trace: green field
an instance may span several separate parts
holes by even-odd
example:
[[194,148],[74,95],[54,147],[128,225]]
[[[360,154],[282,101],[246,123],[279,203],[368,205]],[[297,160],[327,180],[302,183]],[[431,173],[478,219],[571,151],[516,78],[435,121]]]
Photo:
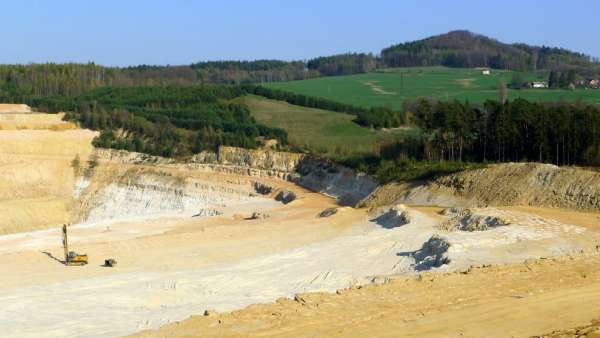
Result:
[[360,153],[372,153],[378,142],[397,139],[418,133],[416,129],[374,130],[362,127],[353,122],[354,116],[342,113],[302,107],[289,104],[285,102],[270,100],[255,96],[248,96],[235,100],[240,100],[248,106],[253,117],[259,122],[269,126],[282,128],[288,132],[289,141],[292,145],[331,157],[340,157]]
[[[392,69],[371,73],[355,75],[317,78],[308,80],[273,83],[266,84],[268,87],[290,91],[306,95],[321,97],[340,102],[367,107],[378,106],[385,106],[400,110],[403,100],[421,97],[429,97],[444,100],[452,99],[465,100],[475,103],[480,103],[488,99],[498,99],[498,82],[503,81],[508,84],[512,79],[514,72],[493,70],[490,75],[483,75],[481,70],[438,67],[424,67],[422,68],[404,68]],[[575,90],[545,89],[524,89],[520,90],[509,90],[509,99],[514,99],[520,97],[534,101],[580,100],[587,102],[600,103],[600,90],[592,90],[580,89]],[[547,80],[547,73],[521,73],[524,80]]]

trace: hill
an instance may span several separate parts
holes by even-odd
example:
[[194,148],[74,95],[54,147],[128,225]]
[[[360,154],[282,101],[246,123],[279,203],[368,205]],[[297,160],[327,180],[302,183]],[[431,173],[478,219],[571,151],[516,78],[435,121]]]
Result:
[[[468,100],[473,103],[481,103],[488,99],[498,99],[498,82],[510,83],[516,73],[526,81],[542,80],[547,81],[548,73],[543,71],[533,72],[520,72],[500,70],[493,70],[490,75],[484,75],[480,69],[449,68],[436,66],[432,67],[397,68],[362,74],[321,78],[300,81],[282,82],[265,84],[268,87],[331,100],[364,107],[372,107],[383,106],[401,110],[403,102],[421,97],[428,97],[443,100],[456,99],[461,100]],[[561,100],[581,100],[585,102],[600,103],[600,90],[578,89],[574,90],[556,89],[524,89],[518,90],[508,89],[508,99],[524,98],[532,101],[553,102]]]
[[463,30],[458,30],[420,40],[398,44],[381,50],[381,63],[386,67],[393,67],[442,66],[466,68],[481,67],[488,67],[496,69],[506,69],[523,71],[550,70],[575,70],[582,74],[589,75],[600,72],[600,64],[594,61],[588,56],[561,48],[531,46],[523,43],[515,44],[507,44],[482,35]]

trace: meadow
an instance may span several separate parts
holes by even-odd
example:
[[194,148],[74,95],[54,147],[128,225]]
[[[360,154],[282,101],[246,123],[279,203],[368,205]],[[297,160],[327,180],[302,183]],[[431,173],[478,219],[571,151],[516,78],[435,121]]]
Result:
[[357,154],[367,154],[376,153],[379,144],[403,138],[412,135],[418,135],[418,130],[411,128],[400,128],[388,130],[375,130],[362,127],[352,121],[356,116],[331,111],[309,108],[293,105],[280,101],[271,100],[256,96],[249,95],[234,100],[245,103],[250,110],[252,116],[259,122],[268,126],[281,128],[287,131],[290,144],[300,149],[306,149],[318,154],[339,158]]
[[[462,101],[467,100],[473,103],[481,103],[488,99],[498,99],[498,87],[501,80],[509,85],[515,73],[514,71],[492,70],[490,75],[484,75],[481,69],[469,69],[438,67],[422,67],[418,68],[401,68],[381,70],[376,72],[355,75],[326,77],[297,81],[270,83],[265,85],[273,88],[295,92],[301,94],[320,97],[340,102],[366,107],[383,106],[401,110],[403,101],[424,97],[428,97],[443,100],[457,99]],[[509,99],[524,98],[532,101],[543,102],[566,100],[580,100],[587,102],[600,103],[600,90],[584,89],[569,90],[555,89],[525,89],[517,90],[509,89]],[[525,81],[546,81],[548,73],[543,72],[537,73],[519,73]]]

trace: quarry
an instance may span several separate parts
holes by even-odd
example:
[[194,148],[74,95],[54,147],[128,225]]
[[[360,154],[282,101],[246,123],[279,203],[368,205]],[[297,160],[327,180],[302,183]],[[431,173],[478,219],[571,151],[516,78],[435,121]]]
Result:
[[[0,105],[0,337],[72,337],[285,336],[394,336],[394,331],[416,336],[535,336],[576,327],[592,327],[600,312],[600,172],[589,169],[529,163],[492,164],[486,168],[459,172],[421,182],[381,184],[374,178],[326,160],[304,154],[220,146],[217,152],[203,152],[183,161],[118,150],[94,148],[91,140],[99,134],[62,120],[63,114],[38,114],[25,105]],[[68,224],[70,247],[90,257],[86,266],[64,266],[61,225]],[[119,263],[113,267],[104,266],[107,258]]]

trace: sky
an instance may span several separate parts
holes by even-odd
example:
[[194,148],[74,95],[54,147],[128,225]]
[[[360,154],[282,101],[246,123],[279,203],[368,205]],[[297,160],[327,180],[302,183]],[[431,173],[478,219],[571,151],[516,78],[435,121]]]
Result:
[[140,64],[176,65],[208,60],[237,60],[270,59],[297,60],[348,52],[371,52],[377,54],[383,48],[393,44],[419,39],[457,29],[465,29],[492,37],[504,42],[522,42],[538,45],[560,46],[600,58],[600,39],[598,21],[600,0],[505,0],[501,1],[467,0],[298,0],[294,1],[248,0],[195,1],[191,0],[0,0],[1,44],[0,63],[89,62],[112,66],[124,66]]

